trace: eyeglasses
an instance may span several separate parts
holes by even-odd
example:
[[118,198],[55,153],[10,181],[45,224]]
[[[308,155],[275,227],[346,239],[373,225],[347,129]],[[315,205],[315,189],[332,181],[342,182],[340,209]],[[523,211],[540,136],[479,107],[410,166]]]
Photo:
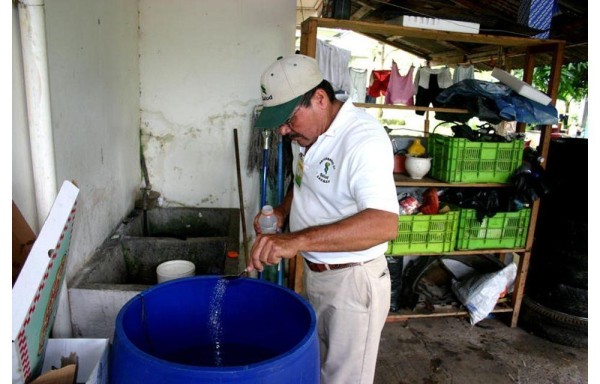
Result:
[[293,126],[292,121],[295,117],[295,114],[298,112],[299,108],[300,107],[296,107],[293,111],[288,119],[283,123],[280,125],[286,125],[291,129],[293,130]]

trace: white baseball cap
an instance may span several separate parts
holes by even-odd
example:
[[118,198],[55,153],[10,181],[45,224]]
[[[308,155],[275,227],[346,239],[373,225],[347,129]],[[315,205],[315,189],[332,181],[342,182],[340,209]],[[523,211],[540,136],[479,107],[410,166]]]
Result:
[[315,87],[323,81],[323,77],[320,71],[318,63],[315,59],[304,55],[294,54],[279,58],[265,70],[261,78],[261,92],[263,107],[255,123],[255,128],[268,129],[275,129],[284,124],[298,104],[304,94]]

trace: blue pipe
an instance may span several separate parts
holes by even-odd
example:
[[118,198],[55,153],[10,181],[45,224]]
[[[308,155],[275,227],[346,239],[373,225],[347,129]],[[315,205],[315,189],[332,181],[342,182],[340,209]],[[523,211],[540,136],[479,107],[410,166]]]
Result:
[[[270,136],[271,132],[268,130],[263,130],[262,134],[263,140],[263,169],[262,178],[261,197],[261,201],[260,205],[259,210],[265,205],[267,200],[268,172],[269,154],[270,140]],[[262,272],[258,272],[258,279],[264,278]]]
[[[278,166],[277,189],[278,205],[282,203],[283,199],[283,142],[283,138],[280,134],[278,144]],[[284,266],[283,260],[282,258],[278,264],[277,279],[278,285],[283,286]]]

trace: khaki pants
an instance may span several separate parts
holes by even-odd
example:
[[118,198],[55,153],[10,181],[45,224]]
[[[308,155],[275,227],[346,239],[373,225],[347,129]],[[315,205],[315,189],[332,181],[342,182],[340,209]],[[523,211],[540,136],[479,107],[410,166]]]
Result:
[[318,337],[320,342],[321,368],[321,384],[343,384],[358,383],[362,384],[373,383],[381,333],[390,308],[391,282],[386,260],[383,255],[364,265],[342,269],[319,272],[312,272],[305,263],[303,281],[306,296],[316,312]]

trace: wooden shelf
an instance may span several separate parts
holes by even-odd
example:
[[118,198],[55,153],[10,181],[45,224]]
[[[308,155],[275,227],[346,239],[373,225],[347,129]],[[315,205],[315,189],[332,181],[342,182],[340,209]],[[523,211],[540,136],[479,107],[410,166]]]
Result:
[[528,251],[524,248],[514,248],[509,249],[488,249],[466,250],[459,250],[440,253],[430,253],[432,252],[425,253],[418,253],[396,254],[391,254],[385,256],[434,256],[449,255],[453,256],[468,255],[493,254],[516,253],[520,253]]
[[[446,317],[453,316],[468,316],[469,314],[467,310],[463,308],[459,308],[451,306],[436,306],[433,311],[424,309],[416,309],[412,311],[407,309],[404,309],[397,312],[390,312],[385,322],[398,322],[405,321],[412,318]],[[498,303],[492,312],[493,313],[509,313],[513,312],[513,308],[507,303]]]
[[466,109],[446,108],[425,107],[421,106],[412,106],[392,104],[361,103],[352,103],[356,106],[362,108],[390,109],[410,110],[419,111],[445,112],[451,113],[462,114],[466,114],[470,112]]
[[[449,44],[462,43],[470,43],[494,45],[503,50],[507,48],[517,48],[524,51],[525,55],[523,81],[531,84],[537,54],[548,53],[552,56],[552,62],[547,94],[555,104],[557,98],[562,62],[566,42],[561,40],[537,39],[518,37],[439,31],[405,27],[388,24],[311,17],[302,22],[301,30],[300,49],[301,53],[316,58],[317,34],[318,28],[331,28],[349,30],[371,36],[384,43],[395,36],[401,36],[419,39],[435,40]],[[533,202],[530,224],[524,249],[507,249],[456,251],[445,253],[449,255],[463,255],[487,253],[519,253],[519,262],[510,305],[506,303],[497,305],[492,313],[505,312],[512,312],[510,326],[516,328],[525,287],[525,283],[529,266],[540,200]],[[472,187],[479,188],[510,187],[512,184],[482,183],[451,184],[428,178],[416,180],[400,174],[394,174],[396,187]],[[358,103],[354,105],[364,108],[399,109],[425,111],[425,115],[423,132],[426,137],[429,133],[429,112],[469,113],[462,109],[416,107],[412,106]],[[400,321],[415,317],[456,316],[468,315],[467,310],[456,308],[450,309],[437,309],[433,312],[427,311],[423,313],[412,311],[392,313],[388,316],[388,321]],[[547,159],[551,137],[551,125],[543,126],[538,149],[541,157]],[[291,279],[291,287],[299,293],[302,289],[301,280],[302,268],[301,257],[296,257],[297,268]],[[525,123],[518,123],[517,132],[525,132]]]
[[307,38],[301,40],[301,50],[306,54],[310,54],[313,47],[308,45],[312,39],[316,39],[316,27],[335,29],[351,30],[358,33],[378,35],[382,37],[380,41],[385,42],[386,39],[396,36],[411,37],[417,39],[422,39],[442,41],[492,45],[510,47],[524,47],[528,48],[537,46],[544,47],[551,44],[563,44],[566,42],[560,40],[527,38],[521,37],[492,35],[480,33],[451,32],[438,30],[407,27],[389,23],[381,23],[325,18],[310,17],[302,23],[302,32]]
[[406,175],[398,173],[394,173],[394,178],[396,186],[407,187],[436,187],[440,188],[457,187],[482,187],[486,188],[503,187],[512,187],[513,185],[509,183],[448,183],[437,180],[429,177],[425,177],[419,180],[413,179]]

